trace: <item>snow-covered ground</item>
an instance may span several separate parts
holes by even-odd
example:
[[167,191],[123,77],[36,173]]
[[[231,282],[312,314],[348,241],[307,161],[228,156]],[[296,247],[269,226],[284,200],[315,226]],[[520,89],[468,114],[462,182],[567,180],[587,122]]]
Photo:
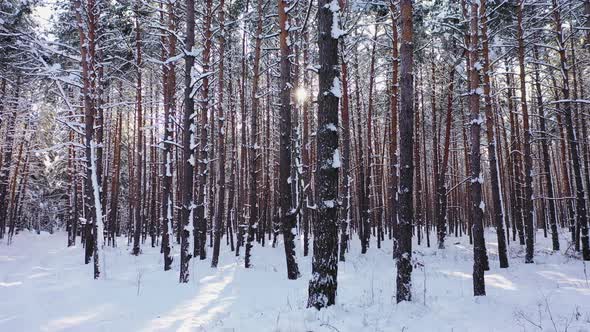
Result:
[[[486,236],[491,268],[486,274],[487,297],[472,297],[472,252],[467,238],[449,238],[446,250],[414,246],[413,303],[395,304],[395,265],[391,257],[391,241],[385,241],[382,249],[377,249],[374,241],[367,255],[360,254],[359,242],[355,237],[346,262],[339,265],[337,305],[325,310],[306,309],[307,290],[312,260],[298,252],[298,260],[303,277],[295,281],[287,281],[284,249],[255,246],[253,250],[253,269],[244,269],[242,258],[237,258],[227,249],[223,249],[218,270],[210,268],[210,261],[192,260],[191,283],[178,285],[178,245],[172,271],[164,272],[162,258],[157,248],[143,247],[143,252],[138,258],[130,255],[123,239],[117,249],[110,248],[105,251],[106,271],[103,280],[92,280],[92,264],[84,265],[82,247],[66,248],[66,236],[62,233],[52,235],[25,233],[16,236],[11,246],[0,242],[0,331],[8,332],[33,331],[363,331],[590,331],[590,286],[583,262],[560,253],[551,254],[549,240],[538,233],[535,264],[524,265],[524,252],[517,243],[510,246],[510,268],[499,270],[494,232],[487,230]],[[564,233],[561,246],[567,247]]]

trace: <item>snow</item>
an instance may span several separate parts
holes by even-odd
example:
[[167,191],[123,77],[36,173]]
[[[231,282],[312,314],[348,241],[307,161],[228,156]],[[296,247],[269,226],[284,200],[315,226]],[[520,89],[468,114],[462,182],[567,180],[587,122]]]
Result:
[[339,5],[338,0],[332,0],[331,2],[325,5],[325,8],[329,9],[332,13],[332,20],[331,35],[333,39],[338,39],[343,35],[347,32],[340,29],[340,22],[339,24],[340,19],[339,14],[340,10],[340,6]]
[[[165,172],[165,173],[167,177],[172,177],[171,164],[172,160],[171,159],[171,152],[169,151],[166,152]],[[190,164],[194,166],[194,159],[193,157],[193,162]]]
[[333,168],[340,168],[341,166],[341,159],[339,151],[339,149],[335,149],[334,151],[332,165]]
[[335,76],[337,77],[334,77],[332,86],[330,90],[330,93],[334,96],[338,98],[340,98],[342,97],[341,84],[339,77]]
[[[311,277],[311,256],[303,257],[301,247],[297,242],[297,258],[302,277],[294,281],[287,279],[284,251],[280,242],[277,248],[257,246],[252,257],[255,267],[245,270],[243,262],[223,245],[218,269],[211,269],[209,261],[190,260],[191,278],[188,284],[178,284],[179,258],[174,259],[171,271],[163,272],[163,259],[158,248],[144,246],[140,256],[131,256],[123,238],[118,239],[119,248],[104,248],[109,258],[105,267],[106,279],[92,280],[92,264],[83,265],[83,250],[81,246],[66,248],[67,235],[62,232],[52,235],[27,232],[16,235],[11,246],[0,240],[0,331],[212,331],[346,331],[361,332],[368,331],[565,331],[590,331],[590,286],[581,261],[560,253],[552,254],[550,239],[544,239],[541,230],[537,235],[535,264],[524,264],[524,248],[513,242],[509,247],[510,269],[499,269],[495,231],[486,230],[491,270],[485,273],[487,297],[472,297],[472,249],[466,237],[460,238],[449,237],[449,247],[443,251],[414,244],[412,284],[413,302],[395,304],[395,265],[392,259],[391,241],[385,240],[381,250],[372,242],[367,255],[360,254],[360,244],[357,236],[351,236],[347,262],[339,262],[337,304],[321,311],[306,308],[308,283]],[[172,250],[173,256],[179,256],[179,245]],[[567,231],[560,235],[563,241],[567,238]]]
[[325,206],[329,208],[333,208],[335,205],[335,204],[334,200],[326,200],[324,201],[323,202],[324,206]]
[[[167,233],[169,237],[169,239],[173,239],[173,230],[172,226],[173,214],[173,203],[171,199],[171,195],[168,197],[166,210],[167,212],[166,216],[167,228]],[[169,240],[170,244],[171,244],[175,241]]]
[[477,178],[473,178],[470,180],[472,184],[473,183],[478,183],[483,184],[484,182],[484,178],[483,173],[480,172]]
[[[98,248],[101,248],[104,243],[102,233],[103,235],[103,229],[102,210],[100,196],[101,186],[98,181],[97,167],[96,162],[96,155],[97,145],[92,138],[90,141],[91,163],[90,167],[91,169],[91,179],[95,210],[95,220],[97,227],[97,235],[99,244]],[[98,269],[102,272],[102,267]]]
[[469,124],[481,126],[482,125],[484,121],[482,116],[481,115],[481,114],[477,116],[478,117],[474,119],[469,122]]

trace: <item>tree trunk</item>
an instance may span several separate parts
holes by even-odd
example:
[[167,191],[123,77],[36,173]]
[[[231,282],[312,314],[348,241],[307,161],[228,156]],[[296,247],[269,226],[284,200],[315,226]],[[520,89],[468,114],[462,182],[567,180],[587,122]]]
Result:
[[412,252],[413,194],[413,129],[414,110],[413,105],[413,49],[413,6],[411,0],[400,0],[401,18],[401,44],[400,51],[401,55],[400,90],[401,103],[400,120],[400,172],[399,195],[399,230],[398,241],[400,256],[397,261],[397,290],[396,299],[398,303],[411,300],[411,280],[412,264],[411,260]]
[[292,199],[291,182],[296,181],[291,175],[291,159],[292,155],[291,150],[292,145],[291,136],[293,130],[292,126],[291,111],[291,62],[290,58],[291,52],[288,33],[289,19],[287,9],[290,5],[290,1],[286,0],[278,0],[278,9],[280,33],[280,84],[279,88],[280,108],[280,156],[279,183],[278,192],[280,196],[279,201],[279,211],[284,242],[288,279],[293,280],[297,279],[300,275],[297,263],[295,257],[295,246],[294,239],[296,232],[296,217],[300,209],[292,207]]
[[523,115],[524,143],[524,176],[525,178],[523,202],[524,200],[524,222],[526,237],[526,248],[525,263],[533,263],[535,229],[534,220],[534,214],[532,172],[533,164],[531,146],[532,134],[530,129],[526,87],[526,77],[524,57],[525,51],[523,25],[523,20],[524,0],[521,0],[518,6],[517,13],[517,22],[518,54],[520,77],[521,110]]
[[[161,184],[162,188],[161,204],[162,228],[162,240],[161,245],[164,258],[164,270],[167,271],[171,269],[173,258],[171,255],[171,240],[173,236],[174,206],[174,201],[172,192],[173,188],[173,157],[172,153],[174,129],[175,97],[175,88],[176,84],[175,67],[174,63],[171,63],[163,65],[164,121],[164,129],[163,146],[161,159],[163,164]],[[174,8],[175,4],[172,0],[168,0],[167,4],[168,18],[168,32],[166,36],[163,31],[162,44],[167,46],[164,53],[167,58],[175,57],[176,49],[176,38],[173,32],[176,30],[175,17]]]
[[340,242],[339,261],[345,262],[345,253],[348,245],[351,209],[351,192],[352,176],[350,164],[351,153],[350,148],[351,141],[350,136],[350,122],[349,105],[348,82],[348,67],[342,55],[342,49],[340,57],[342,76],[342,101],[341,106],[342,134],[342,146],[343,150],[342,157],[342,171],[344,186],[344,191],[341,196],[342,202],[340,213]]
[[225,170],[226,146],[225,135],[226,131],[225,126],[225,115],[223,107],[224,95],[224,71],[225,49],[225,15],[224,0],[220,0],[218,19],[220,27],[218,42],[219,46],[218,85],[218,97],[217,101],[218,123],[218,145],[219,165],[218,174],[219,172],[218,185],[219,194],[218,198],[217,211],[215,215],[214,238],[211,267],[215,268],[218,264],[221,238],[223,230],[225,207]]
[[[21,84],[20,75],[17,79],[14,100],[15,100],[14,105],[7,105],[7,108],[11,110],[6,121],[6,131],[4,143],[3,155],[0,166],[0,239],[3,238],[6,230],[6,224],[9,206],[9,201],[8,192],[10,171],[12,162],[12,156],[15,132],[16,120],[19,103]],[[4,100],[8,100],[8,98],[2,98]],[[4,105],[5,101],[1,104]],[[7,94],[3,94],[4,97]]]
[[250,173],[249,180],[249,217],[247,229],[247,235],[245,251],[245,268],[251,267],[251,255],[252,243],[254,240],[254,233],[257,226],[259,217],[258,212],[257,192],[258,184],[258,174],[260,159],[258,141],[259,143],[258,126],[259,98],[258,93],[260,74],[260,63],[262,43],[262,31],[263,9],[262,0],[257,0],[257,14],[258,14],[255,46],[254,55],[254,67],[252,87],[252,105],[250,123],[250,135],[249,168]]
[[469,58],[469,99],[471,134],[470,174],[471,188],[470,187],[472,216],[473,220],[474,254],[473,277],[474,296],[485,296],[484,266],[485,246],[483,230],[483,224],[485,205],[483,201],[482,192],[483,176],[480,165],[480,133],[483,120],[480,115],[479,110],[480,106],[479,75],[476,65],[478,58],[477,50],[478,46],[478,6],[477,2],[471,2]]
[[565,124],[567,132],[567,139],[569,143],[571,157],[573,164],[574,181],[576,192],[576,214],[577,226],[580,230],[582,247],[582,256],[585,261],[590,260],[590,250],[588,234],[588,220],[581,166],[580,161],[581,155],[579,154],[578,141],[578,137],[573,121],[572,113],[573,111],[570,99],[569,80],[568,72],[569,68],[566,55],[566,47],[563,35],[560,11],[556,0],[552,0],[554,20],[559,52],[560,62],[560,67],[562,75],[562,92],[564,100],[563,105],[563,111],[565,118]]
[[318,214],[318,221],[313,225],[314,231],[312,271],[312,277],[309,284],[309,294],[307,306],[319,309],[335,304],[337,284],[338,254],[338,220],[337,216],[338,182],[340,158],[338,150],[338,112],[339,100],[342,95],[338,69],[338,44],[341,31],[338,24],[340,7],[337,1],[319,0],[318,7],[319,86],[318,101],[317,153],[316,184]]
[[496,134],[494,128],[494,118],[492,108],[490,74],[491,70],[490,65],[487,27],[486,4],[486,0],[482,0],[480,9],[481,23],[482,46],[483,66],[483,75],[484,83],[483,87],[486,122],[486,130],[488,145],[488,154],[491,184],[494,218],[498,242],[498,253],[501,268],[508,268],[508,261],[504,225],[504,211],[503,200],[500,188],[501,181],[498,166],[496,143]]
[[142,176],[143,167],[142,163],[143,153],[143,124],[142,85],[142,76],[141,67],[142,65],[141,32],[139,16],[139,3],[136,4],[135,23],[136,53],[137,81],[136,90],[136,134],[137,138],[136,149],[136,164],[134,177],[135,179],[134,216],[135,225],[134,230],[132,255],[139,255],[140,251],[140,236],[143,223],[142,202],[143,193],[142,186]]
[[194,229],[192,222],[195,205],[193,195],[193,183],[195,160],[195,129],[194,100],[192,94],[192,78],[191,74],[194,63],[194,58],[193,49],[195,38],[195,19],[194,0],[186,0],[186,28],[185,51],[185,80],[184,103],[185,107],[183,119],[183,152],[182,163],[183,167],[182,186],[182,208],[181,221],[178,227],[182,228],[181,235],[181,255],[179,283],[187,283],[189,280],[189,264],[193,252],[189,250],[191,233]]
[[535,60],[534,64],[535,70],[534,74],[537,102],[537,107],[539,115],[539,119],[543,165],[544,175],[546,183],[545,191],[547,196],[549,206],[548,210],[549,214],[549,222],[551,231],[553,251],[559,251],[560,247],[558,233],[554,189],[552,174],[550,164],[551,159],[549,150],[547,130],[545,120],[544,101],[543,101],[538,61],[539,61],[537,47],[533,47],[533,52]]
[[[397,13],[397,9],[392,0],[390,6],[390,10],[392,17],[392,77],[390,103],[390,114],[391,120],[389,154],[390,161],[389,163],[391,175],[388,201],[391,229],[393,233],[393,258],[399,257],[398,232],[398,141],[397,137],[398,133],[398,114],[399,92],[399,54],[398,47],[399,41]],[[414,146],[414,149],[419,148],[419,143]],[[417,142],[419,142],[419,134],[417,134]],[[416,211],[421,211],[419,205]],[[420,167],[418,161],[417,168]],[[421,218],[416,219],[421,221]],[[419,184],[416,185],[420,188]]]

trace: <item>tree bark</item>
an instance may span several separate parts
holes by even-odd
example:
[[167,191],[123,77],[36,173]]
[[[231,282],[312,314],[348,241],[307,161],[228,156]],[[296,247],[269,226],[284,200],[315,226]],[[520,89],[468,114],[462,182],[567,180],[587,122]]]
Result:
[[488,154],[493,206],[494,219],[498,242],[498,253],[501,268],[507,268],[509,264],[507,254],[506,241],[504,227],[504,210],[502,194],[500,188],[501,181],[498,166],[496,142],[496,135],[494,125],[494,116],[492,108],[491,91],[490,74],[492,70],[490,64],[487,25],[486,0],[481,0],[480,14],[481,18],[481,24],[483,67],[483,87],[486,122],[486,130],[488,145]]
[[258,120],[259,104],[259,99],[258,92],[260,76],[260,65],[262,42],[262,31],[263,9],[262,0],[257,0],[257,14],[258,14],[255,46],[254,55],[254,68],[252,86],[252,103],[250,123],[250,135],[249,168],[249,195],[248,199],[249,205],[249,218],[247,228],[247,236],[245,250],[245,268],[251,267],[251,255],[252,243],[254,240],[254,233],[259,220],[257,195],[258,181],[258,173],[260,161],[259,150]]
[[182,203],[181,220],[179,226],[182,229],[181,234],[181,254],[179,283],[187,283],[189,280],[189,262],[193,255],[189,249],[191,232],[195,229],[192,222],[195,205],[193,198],[193,183],[195,159],[195,129],[194,100],[192,94],[192,78],[191,74],[194,63],[194,57],[193,48],[195,40],[195,19],[194,0],[186,0],[186,28],[185,51],[185,62],[184,103],[185,107],[183,119],[183,150],[182,163],[183,167],[182,182]]
[[478,62],[478,57],[477,50],[479,41],[478,34],[478,3],[474,1],[471,4],[470,33],[469,56],[469,95],[471,146],[471,151],[470,155],[471,163],[470,176],[471,185],[470,192],[473,223],[474,251],[473,280],[474,296],[482,296],[486,294],[485,289],[484,273],[485,265],[485,246],[483,230],[483,224],[485,205],[483,201],[482,193],[483,175],[481,171],[480,148],[480,133],[483,120],[480,115],[480,106],[479,75],[476,65]]
[[545,121],[545,116],[544,103],[542,93],[540,77],[540,72],[538,62],[539,60],[537,47],[533,47],[533,52],[535,60],[534,64],[535,70],[534,74],[537,102],[537,107],[539,115],[539,120],[541,140],[541,146],[542,152],[544,177],[546,182],[546,186],[545,190],[547,197],[549,206],[548,210],[549,214],[549,222],[551,230],[552,242],[553,251],[559,251],[560,247],[558,234],[556,210],[555,200],[554,187],[550,163],[551,159],[550,155],[548,142],[549,138]]
[[291,136],[293,130],[292,126],[291,111],[291,61],[289,58],[291,54],[291,49],[289,45],[289,37],[288,32],[289,20],[287,9],[290,5],[290,1],[286,0],[278,0],[278,9],[280,33],[279,35],[280,45],[280,83],[279,87],[280,109],[280,156],[279,183],[278,192],[280,196],[279,201],[279,213],[281,221],[287,267],[287,273],[288,279],[293,280],[297,279],[300,275],[295,256],[295,246],[294,239],[296,232],[296,218],[299,210],[292,206],[293,197],[292,199],[291,183],[297,180],[291,174],[291,159],[292,155],[291,150],[292,147]]
[[400,0],[401,18],[401,44],[400,51],[401,55],[400,90],[401,107],[400,112],[400,172],[399,195],[399,234],[398,241],[400,256],[397,261],[397,290],[396,299],[398,303],[411,300],[412,244],[413,202],[413,179],[414,175],[413,158],[413,121],[414,117],[413,100],[413,26],[413,5],[411,0]]
[[224,96],[224,78],[225,44],[225,9],[224,7],[225,1],[221,0],[219,4],[219,9],[218,20],[220,27],[218,42],[219,46],[218,85],[217,109],[218,115],[218,142],[219,168],[218,189],[219,193],[217,207],[217,211],[215,214],[215,219],[213,249],[211,267],[215,268],[218,264],[221,238],[224,226],[225,200],[225,180],[226,142],[225,135],[226,131],[225,124],[225,114],[223,106]]
[[135,179],[134,216],[135,225],[134,227],[133,246],[132,255],[139,255],[140,251],[140,237],[144,216],[142,212],[142,200],[143,192],[142,187],[143,169],[142,160],[144,152],[143,151],[143,117],[142,88],[142,74],[141,70],[142,64],[142,53],[141,42],[142,44],[139,11],[139,3],[137,3],[135,10],[135,26],[136,60],[137,74],[136,97],[136,134],[137,138],[136,147],[136,159],[137,163],[135,168],[134,181]]
[[524,201],[524,222],[526,237],[525,241],[526,245],[525,263],[533,263],[534,249],[535,225],[533,224],[534,214],[532,173],[533,164],[531,146],[532,134],[530,128],[527,99],[525,61],[524,55],[525,53],[523,23],[524,0],[521,0],[517,9],[517,27],[518,49],[519,72],[520,78],[521,111],[523,115],[524,145],[524,176],[525,178],[523,203]]
[[567,62],[565,41],[564,41],[560,11],[556,0],[552,0],[553,14],[559,52],[560,62],[560,67],[562,75],[562,92],[564,100],[563,107],[563,111],[565,118],[565,124],[567,132],[567,138],[569,145],[571,157],[573,164],[574,182],[576,191],[575,195],[576,199],[576,214],[577,226],[580,230],[581,235],[580,238],[582,245],[582,256],[585,261],[590,260],[590,251],[588,229],[588,220],[587,211],[580,159],[578,137],[574,126],[572,114],[573,110],[570,99],[569,78],[569,66]]
[[340,6],[337,1],[319,0],[318,7],[318,37],[319,59],[319,91],[318,95],[317,160],[316,177],[315,181],[317,194],[318,221],[313,225],[314,231],[312,271],[312,277],[309,284],[309,294],[307,306],[319,309],[335,304],[337,284],[338,254],[338,225],[337,210],[339,165],[338,140],[338,108],[341,95],[341,86],[338,69],[338,46],[340,34],[339,20]]

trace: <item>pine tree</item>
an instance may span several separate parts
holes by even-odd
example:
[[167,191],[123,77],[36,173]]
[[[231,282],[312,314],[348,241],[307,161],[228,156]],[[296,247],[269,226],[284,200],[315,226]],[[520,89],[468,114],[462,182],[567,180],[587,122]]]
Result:
[[192,93],[193,87],[191,74],[194,63],[194,57],[193,48],[195,40],[195,17],[194,0],[186,0],[186,19],[185,60],[184,104],[183,127],[183,154],[182,163],[183,167],[182,190],[182,208],[180,225],[181,231],[181,249],[180,274],[179,281],[182,283],[187,283],[189,279],[189,262],[193,256],[190,250],[190,239],[191,233],[194,229],[193,220],[193,215],[195,207],[193,195],[193,183],[195,160],[196,129],[194,109],[194,101]]
[[474,254],[473,277],[474,296],[480,296],[485,295],[485,282],[484,278],[485,260],[485,248],[484,231],[483,227],[485,206],[482,195],[483,174],[481,170],[480,149],[480,133],[483,120],[480,114],[480,98],[479,75],[477,65],[479,63],[477,50],[479,41],[478,17],[479,13],[479,3],[473,0],[471,3],[469,47],[469,98],[471,143],[470,160],[470,178],[471,184],[470,191],[473,222]]
[[334,304],[336,300],[338,261],[338,232],[337,203],[338,195],[337,191],[340,162],[340,156],[338,148],[338,115],[339,101],[342,95],[340,76],[338,69],[338,42],[343,32],[339,26],[340,5],[337,0],[319,0],[318,7],[318,26],[319,74],[317,148],[316,154],[317,162],[315,185],[317,198],[317,221],[313,226],[314,239],[313,244],[312,276],[309,285],[308,307],[314,307],[319,310]]
[[397,290],[396,299],[398,303],[404,301],[411,301],[412,246],[413,208],[413,178],[414,174],[413,159],[413,149],[414,139],[413,134],[414,126],[413,122],[414,116],[413,102],[414,86],[413,68],[414,62],[413,53],[414,49],[413,22],[413,5],[411,0],[400,0],[400,7],[401,21],[400,70],[400,168],[399,195],[399,208],[398,212],[399,226],[398,242],[400,255],[397,261]]
[[297,231],[296,226],[297,221],[296,218],[300,208],[292,207],[293,198],[290,183],[296,181],[291,175],[292,138],[291,134],[293,130],[292,126],[291,111],[291,89],[292,85],[291,74],[291,48],[289,44],[289,15],[287,11],[291,4],[289,0],[278,0],[278,8],[280,32],[280,84],[279,88],[280,110],[280,152],[279,189],[279,211],[284,242],[288,278],[292,280],[297,279],[300,275],[297,263],[295,257],[295,247],[294,238]]

